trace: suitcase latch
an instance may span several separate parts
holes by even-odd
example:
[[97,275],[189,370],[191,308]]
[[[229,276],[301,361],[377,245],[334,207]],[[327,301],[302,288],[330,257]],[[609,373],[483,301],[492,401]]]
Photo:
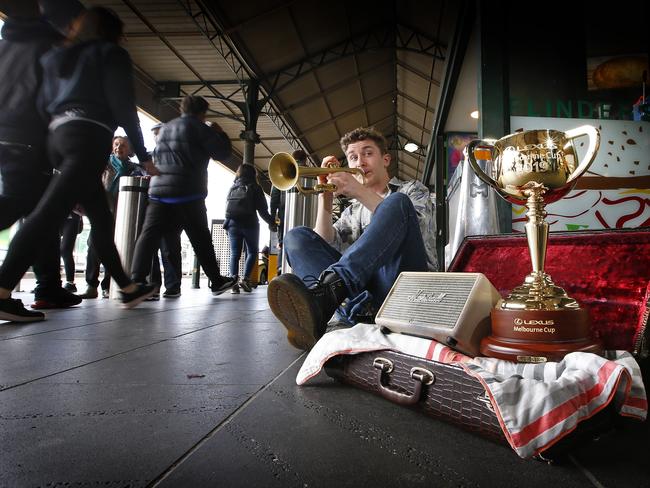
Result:
[[434,383],[435,379],[435,375],[430,371],[426,369],[418,367],[413,367],[410,372],[410,378],[420,382],[424,385],[430,385]]
[[374,359],[373,363],[373,367],[380,370],[385,373],[389,373],[393,371],[394,367],[393,362],[388,359],[382,357],[378,357]]

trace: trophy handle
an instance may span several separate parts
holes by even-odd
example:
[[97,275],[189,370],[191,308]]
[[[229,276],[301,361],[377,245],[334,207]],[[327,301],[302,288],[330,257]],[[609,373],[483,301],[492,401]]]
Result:
[[483,171],[478,164],[474,155],[474,151],[477,146],[487,146],[492,149],[496,140],[490,139],[483,140],[481,139],[477,139],[470,141],[467,147],[467,154],[470,165],[477,177],[497,191],[500,195],[507,196],[501,190],[497,182]]
[[587,170],[594,160],[600,145],[600,136],[599,131],[594,127],[589,125],[585,125],[565,132],[567,139],[573,139],[585,135],[589,136],[589,146],[583,159],[575,170],[567,180],[567,184],[578,178]]

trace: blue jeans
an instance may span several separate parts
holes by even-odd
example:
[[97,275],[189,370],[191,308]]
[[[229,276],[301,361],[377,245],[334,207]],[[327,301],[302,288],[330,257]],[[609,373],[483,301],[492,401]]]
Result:
[[318,277],[325,270],[333,271],[344,280],[350,298],[342,313],[348,320],[354,321],[354,316],[365,310],[370,306],[373,314],[379,309],[399,274],[404,271],[428,271],[426,253],[415,210],[410,199],[402,193],[392,193],[376,209],[369,225],[357,240],[341,254],[311,229],[306,227],[296,227],[285,235],[283,244],[287,259],[295,274],[304,280],[308,276]]
[[255,226],[240,226],[234,220],[230,219],[227,230],[229,236],[230,246],[230,272],[232,276],[239,276],[239,262],[244,242],[246,245],[246,256],[244,273],[242,277],[248,280],[258,258],[259,246],[259,234],[260,230],[259,223]]

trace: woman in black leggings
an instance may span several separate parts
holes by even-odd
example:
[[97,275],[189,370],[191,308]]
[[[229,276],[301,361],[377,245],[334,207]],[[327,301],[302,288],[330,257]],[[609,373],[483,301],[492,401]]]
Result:
[[0,313],[7,320],[43,320],[42,314],[25,310],[20,301],[11,299],[11,292],[40,251],[41,237],[49,231],[57,232],[63,221],[77,202],[82,205],[91,223],[95,250],[121,290],[123,308],[132,308],[154,292],[151,286],[133,283],[123,270],[113,239],[113,222],[101,181],[101,177],[111,146],[113,134],[118,125],[124,128],[132,143],[139,160],[152,175],[157,172],[144,146],[134,101],[132,65],[128,53],[117,45],[122,36],[122,22],[111,10],[100,7],[91,7],[72,24],[70,40],[66,46],[49,51],[41,60],[44,72],[40,100],[41,109],[51,116],[49,143],[50,162],[61,172],[55,175],[37,206],[13,239],[4,262],[0,268]]

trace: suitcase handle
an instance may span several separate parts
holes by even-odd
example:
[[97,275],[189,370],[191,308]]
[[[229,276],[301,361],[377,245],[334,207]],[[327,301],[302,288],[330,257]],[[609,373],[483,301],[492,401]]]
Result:
[[412,394],[407,394],[399,392],[388,387],[383,381],[384,373],[388,374],[393,371],[393,362],[384,358],[378,357],[373,361],[373,365],[378,371],[377,380],[378,390],[381,395],[388,400],[403,406],[412,406],[419,402],[421,395],[423,385],[431,385],[435,380],[435,375],[430,371],[423,368],[417,367],[412,368],[410,372],[410,376],[414,381]]

